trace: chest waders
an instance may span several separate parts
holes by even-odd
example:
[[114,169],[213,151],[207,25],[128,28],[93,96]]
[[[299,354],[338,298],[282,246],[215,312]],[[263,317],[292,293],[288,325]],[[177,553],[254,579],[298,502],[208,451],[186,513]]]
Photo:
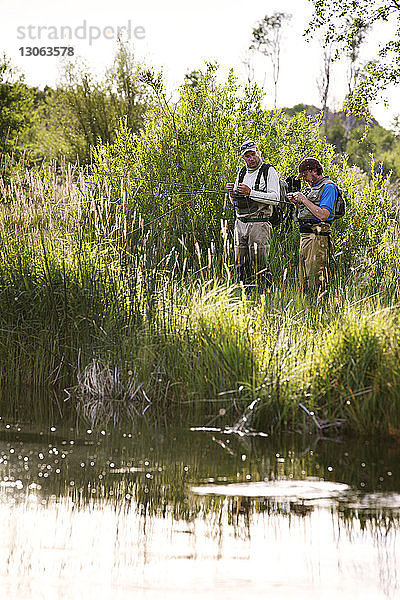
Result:
[[[263,283],[265,287],[270,287],[273,283],[268,259],[270,247],[271,227],[269,220],[273,208],[269,206],[261,207],[259,203],[245,195],[241,195],[235,199],[236,217],[234,234],[235,248],[235,267],[239,280],[247,285],[254,283],[258,284]],[[262,163],[258,171],[253,190],[259,190],[262,175],[266,183],[270,165]],[[240,171],[238,177],[238,183],[242,183],[248,169],[244,166]]]
[[[255,222],[268,222],[270,215],[266,212],[272,212],[267,206],[263,206],[260,210],[260,203],[252,199],[248,196],[243,195],[239,195],[235,202],[236,214],[238,219],[244,223]],[[268,172],[271,165],[263,162],[259,168],[254,186],[254,191],[259,191],[261,177],[264,176],[265,183],[267,184]],[[247,168],[245,165],[240,171],[238,177],[238,184],[242,183],[247,172]]]
[[[331,237],[331,223],[316,221],[316,217],[303,204],[298,208],[296,216],[299,222],[300,232],[299,265],[299,283],[303,289],[318,289],[325,288],[329,282],[331,269],[331,258],[333,251],[333,247]],[[328,177],[324,177],[318,184],[305,193],[306,197],[313,202],[316,206],[320,205],[322,195],[325,185],[331,182]]]

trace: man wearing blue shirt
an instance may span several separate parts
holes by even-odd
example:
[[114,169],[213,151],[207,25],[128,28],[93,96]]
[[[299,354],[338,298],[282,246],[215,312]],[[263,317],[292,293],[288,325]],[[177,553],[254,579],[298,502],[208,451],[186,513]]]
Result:
[[296,204],[296,215],[300,228],[299,271],[299,282],[303,290],[310,289],[320,291],[326,289],[330,276],[330,258],[332,246],[331,237],[331,225],[334,219],[334,208],[338,193],[338,188],[329,178],[323,175],[323,166],[316,158],[306,158],[299,164],[299,177],[305,181],[310,187],[304,193],[298,192],[290,195],[290,199]]

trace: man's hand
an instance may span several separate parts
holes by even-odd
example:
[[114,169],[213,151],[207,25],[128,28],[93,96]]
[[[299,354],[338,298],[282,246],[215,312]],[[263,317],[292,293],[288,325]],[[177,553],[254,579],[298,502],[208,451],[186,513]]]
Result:
[[292,193],[289,193],[288,196],[289,200],[297,206],[307,200],[306,196],[300,192],[296,192]]
[[325,208],[322,208],[310,201],[305,195],[300,192],[296,192],[288,194],[289,200],[294,203],[297,208],[300,204],[304,204],[306,207],[315,217],[321,221],[326,221],[330,215],[330,211]]
[[243,184],[239,184],[238,187],[238,192],[247,196],[250,195],[251,191],[251,190],[247,185]]
[[295,200],[297,204],[303,204],[305,203],[303,202],[308,200],[306,196],[303,193],[299,192],[295,192]]

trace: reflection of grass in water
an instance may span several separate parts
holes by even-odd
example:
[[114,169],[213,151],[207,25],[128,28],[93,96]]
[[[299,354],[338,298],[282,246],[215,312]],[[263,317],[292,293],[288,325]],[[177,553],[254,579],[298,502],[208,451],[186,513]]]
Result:
[[[162,512],[147,512],[131,503],[125,511],[115,500],[93,501],[84,504],[67,499],[51,500],[46,507],[33,501],[12,507],[0,503],[0,514],[2,525],[2,585],[7,597],[19,597],[27,589],[29,597],[39,597],[44,588],[55,597],[64,595],[72,597],[78,586],[89,590],[93,597],[132,597],[132,591],[173,589],[173,597],[188,598],[197,596],[205,579],[208,591],[217,583],[219,595],[226,590],[232,595],[232,580],[241,593],[253,598],[261,597],[272,581],[274,590],[279,582],[281,589],[293,580],[293,590],[308,585],[313,591],[315,572],[321,564],[321,537],[323,541],[324,566],[337,565],[338,559],[346,560],[346,569],[360,590],[366,581],[358,576],[361,569],[369,568],[368,589],[378,585],[377,566],[395,564],[395,547],[389,544],[385,525],[363,527],[362,552],[354,554],[355,542],[359,541],[360,523],[356,520],[343,524],[343,519],[325,508],[300,515],[283,503],[248,502],[244,499],[205,501],[198,512],[185,516],[167,508]],[[349,575],[344,579],[342,569],[326,583],[329,592],[337,581],[342,591],[347,589]],[[389,593],[393,591],[394,568],[391,577],[385,578]],[[295,577],[282,556],[297,564]],[[259,583],[258,593],[252,593],[256,579]],[[11,593],[17,581],[19,595]],[[269,558],[267,569],[264,564],[266,554]],[[239,568],[241,579],[236,575]]]
[[118,367],[111,368],[107,365],[103,365],[94,359],[82,372],[78,371],[77,380],[77,386],[71,391],[76,402],[78,413],[82,412],[83,416],[93,427],[100,423],[106,426],[110,423],[115,426],[123,422],[128,422],[144,415],[147,409],[151,406],[151,402],[147,396],[142,383],[139,382],[137,372],[131,368],[127,373],[121,373]]
[[[86,433],[78,436],[71,430],[34,434],[27,432],[25,427],[18,433],[15,428],[3,429],[0,436],[0,472],[3,480],[21,480],[25,489],[32,482],[40,483],[43,497],[54,495],[78,495],[82,502],[100,500],[122,502],[128,493],[131,499],[145,504],[149,500],[156,511],[166,502],[184,506],[191,495],[189,491],[192,486],[210,486],[258,482],[288,482],[287,487],[293,490],[292,482],[312,477],[310,487],[337,487],[337,483],[347,484],[362,497],[376,493],[395,493],[400,487],[400,475],[397,470],[398,452],[395,446],[381,444],[379,449],[374,445],[355,440],[351,443],[326,443],[309,437],[307,442],[295,435],[262,439],[194,433],[180,429],[166,434],[150,429],[140,428],[131,433],[118,430]],[[220,437],[231,452],[215,442]],[[285,483],[278,484],[279,489],[285,488]]]
[[[211,477],[216,484],[287,480],[291,482],[311,477],[346,483],[353,488],[349,503],[333,500],[332,513],[349,536],[363,528],[377,538],[387,531],[396,531],[400,524],[399,509],[391,510],[385,506],[360,509],[369,494],[381,490],[384,503],[385,490],[399,490],[399,475],[394,468],[398,461],[397,450],[391,447],[376,448],[362,444],[325,444],[318,442],[311,453],[297,437],[258,439],[230,438],[231,455],[213,441],[211,436],[179,430],[168,436],[143,428],[131,433],[74,435],[70,430],[33,437],[23,432],[2,431],[0,446],[0,480],[20,480],[23,487],[0,487],[0,507],[5,500],[25,511],[29,522],[32,511],[60,506],[61,521],[55,528],[55,539],[64,539],[64,524],[73,520],[73,514],[92,515],[117,515],[116,527],[130,520],[149,526],[149,519],[163,518],[167,528],[184,521],[194,527],[204,528],[213,539],[231,527],[232,534],[242,539],[250,539],[254,527],[258,527],[260,514],[269,527],[291,526],[305,517],[310,528],[313,512],[321,510],[306,502],[294,502],[287,498],[258,498],[211,496],[201,497],[190,492],[192,486],[207,483]],[[15,546],[19,556],[21,546],[19,541]],[[386,474],[393,469],[393,477]],[[365,488],[360,486],[360,482],[366,482]],[[380,475],[386,476],[380,484]]]

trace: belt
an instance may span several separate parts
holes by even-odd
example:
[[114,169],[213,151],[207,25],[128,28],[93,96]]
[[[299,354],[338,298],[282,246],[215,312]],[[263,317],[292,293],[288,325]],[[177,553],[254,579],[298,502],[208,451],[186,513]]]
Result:
[[329,236],[331,233],[331,231],[324,231],[318,232],[313,229],[317,224],[318,227],[319,223],[312,223],[314,224],[308,223],[300,222],[300,229],[299,227],[300,233],[302,233],[313,234],[321,236]]
[[237,219],[242,222],[244,223],[257,222],[269,222],[269,218],[265,217],[254,218],[248,217],[239,217],[238,215]]
[[245,217],[238,217],[239,218],[237,219],[243,223],[269,223],[269,219],[263,218],[265,219],[252,219]]

